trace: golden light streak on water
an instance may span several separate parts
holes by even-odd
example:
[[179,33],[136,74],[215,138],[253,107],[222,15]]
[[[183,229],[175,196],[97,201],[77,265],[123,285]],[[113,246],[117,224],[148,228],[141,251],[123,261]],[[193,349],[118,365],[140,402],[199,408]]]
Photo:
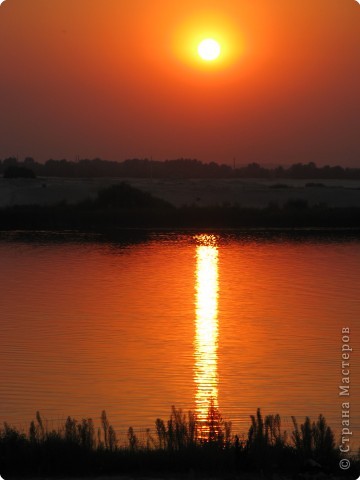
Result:
[[196,388],[195,400],[197,417],[200,423],[205,425],[207,418],[210,405],[218,409],[218,293],[219,289],[218,274],[218,248],[216,242],[216,237],[212,235],[200,235],[195,237],[198,244],[196,250],[196,314],[195,361],[194,377]]

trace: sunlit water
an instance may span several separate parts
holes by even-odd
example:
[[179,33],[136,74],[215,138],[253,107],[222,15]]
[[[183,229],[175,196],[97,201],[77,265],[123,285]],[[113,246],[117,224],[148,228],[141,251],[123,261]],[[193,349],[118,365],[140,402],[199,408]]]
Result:
[[131,425],[136,429],[153,428],[156,417],[167,418],[172,405],[196,411],[202,417],[212,400],[226,419],[232,420],[234,432],[247,433],[249,417],[260,406],[264,414],[279,413],[287,430],[291,427],[290,416],[295,415],[300,423],[307,414],[314,420],[322,412],[332,427],[339,431],[341,418],[341,328],[350,326],[352,347],[351,368],[351,414],[352,429],[358,440],[360,431],[360,363],[358,354],[360,309],[360,243],[356,241],[303,241],[243,239],[232,235],[205,236],[197,235],[153,235],[142,242],[125,245],[85,241],[54,242],[40,237],[31,242],[13,238],[0,240],[1,371],[0,394],[0,420],[25,427],[39,409],[51,427],[67,416],[99,418],[102,410],[106,410],[111,423],[121,432]]
[[206,438],[206,421],[208,416],[209,408],[218,408],[218,327],[218,250],[216,237],[212,235],[199,235],[195,237],[198,243],[196,251],[196,330],[194,352],[194,376],[196,388],[195,402],[196,406],[195,410],[199,421],[202,426],[203,434]]

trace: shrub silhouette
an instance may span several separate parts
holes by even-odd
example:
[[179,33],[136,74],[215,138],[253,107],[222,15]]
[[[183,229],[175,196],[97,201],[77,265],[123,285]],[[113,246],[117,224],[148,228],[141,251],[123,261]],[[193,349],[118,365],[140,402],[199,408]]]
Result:
[[148,193],[131,186],[123,181],[121,184],[111,186],[98,192],[98,196],[95,205],[104,208],[143,208],[147,209],[152,208],[172,208],[171,204]]
[[36,176],[33,170],[23,166],[11,165],[5,169],[3,174],[4,178],[36,178]]

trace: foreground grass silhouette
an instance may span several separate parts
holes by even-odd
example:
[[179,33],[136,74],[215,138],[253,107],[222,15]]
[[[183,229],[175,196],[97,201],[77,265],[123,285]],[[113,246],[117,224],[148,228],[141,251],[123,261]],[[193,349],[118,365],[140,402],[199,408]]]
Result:
[[[126,445],[121,446],[114,429],[109,423],[105,410],[101,415],[101,426],[96,429],[92,419],[77,420],[69,416],[64,424],[53,430],[48,430],[39,412],[31,423],[27,434],[5,423],[0,431],[0,456],[1,474],[6,478],[16,475],[28,476],[41,475],[79,475],[180,473],[194,472],[200,475],[224,475],[242,472],[257,472],[267,476],[276,473],[304,478],[310,472],[325,475],[339,475],[343,473],[339,467],[340,453],[335,444],[333,432],[321,414],[315,423],[308,418],[299,426],[293,417],[293,431],[289,434],[282,430],[280,415],[270,415],[263,417],[259,408],[256,414],[251,416],[251,424],[246,438],[231,434],[231,423],[223,420],[219,411],[211,405],[206,422],[199,422],[193,412],[185,413],[173,406],[169,420],[156,419],[154,432],[147,428],[145,438],[139,439],[132,427],[128,428]],[[345,472],[348,478],[357,478],[359,471],[359,456],[351,458],[351,469]]]

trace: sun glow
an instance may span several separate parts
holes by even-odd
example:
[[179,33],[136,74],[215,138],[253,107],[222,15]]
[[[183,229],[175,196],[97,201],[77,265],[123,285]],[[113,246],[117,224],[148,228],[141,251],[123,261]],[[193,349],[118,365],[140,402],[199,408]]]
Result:
[[220,12],[216,11],[211,13],[206,13],[194,16],[182,22],[173,31],[171,51],[182,64],[198,71],[209,73],[221,72],[230,68],[236,68],[238,60],[243,54],[244,48],[242,36],[230,17],[225,16]]
[[215,40],[211,38],[207,38],[209,39],[205,39],[199,44],[198,49],[198,53],[201,58],[205,61],[212,61],[218,58],[221,52],[221,48],[219,43]]
[[[209,235],[202,235],[195,238],[199,243],[196,249],[196,322],[195,355],[196,412],[200,423],[205,425],[208,415],[209,406],[218,407],[218,289],[218,249],[216,245],[216,237]],[[202,433],[206,434],[206,430]]]

